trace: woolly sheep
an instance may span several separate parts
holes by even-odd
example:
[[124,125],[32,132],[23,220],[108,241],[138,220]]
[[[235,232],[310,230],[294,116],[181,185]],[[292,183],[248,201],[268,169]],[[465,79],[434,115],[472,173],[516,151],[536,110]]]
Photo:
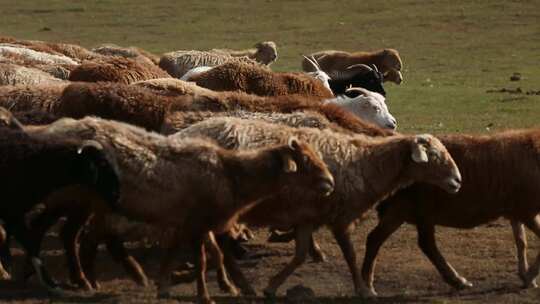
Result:
[[225,63],[234,62],[248,64],[246,65],[262,66],[255,61],[247,57],[235,57],[225,54],[203,51],[175,51],[163,55],[160,60],[159,65],[162,69],[168,72],[172,76],[176,78],[180,78],[187,72],[195,67],[204,66],[214,67]]
[[[296,136],[311,144],[323,157],[334,177],[336,186],[334,193],[326,199],[314,198],[305,193],[289,192],[281,194],[256,206],[241,217],[240,221],[259,226],[270,226],[283,229],[296,228],[296,254],[293,260],[278,274],[272,278],[264,291],[268,295],[273,296],[277,289],[295,269],[304,262],[309,246],[312,232],[322,225],[329,225],[349,264],[357,294],[367,296],[372,295],[358,272],[354,248],[350,238],[350,232],[355,220],[359,218],[375,204],[397,190],[416,182],[424,182],[436,185],[450,192],[458,192],[461,182],[460,172],[451,157],[439,140],[429,135],[398,135],[381,138],[368,137],[361,135],[350,136],[329,131],[305,128],[296,129],[264,122],[227,118],[216,118],[201,122],[175,134],[173,138],[184,138],[194,136],[203,136],[216,140],[218,144],[230,149],[240,149],[260,147],[283,142],[290,135]],[[234,280],[244,292],[252,294],[253,290],[230,258],[226,258],[228,268]]]
[[254,48],[250,49],[242,50],[218,49],[212,49],[209,51],[214,52],[227,54],[236,57],[241,57],[245,56],[256,61],[269,66],[271,64],[276,61],[278,57],[276,44],[272,41],[263,41],[255,44]]

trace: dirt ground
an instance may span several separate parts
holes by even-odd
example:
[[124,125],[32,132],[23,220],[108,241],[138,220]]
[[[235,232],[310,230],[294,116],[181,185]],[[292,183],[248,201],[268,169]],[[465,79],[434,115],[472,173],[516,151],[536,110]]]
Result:
[[[450,263],[475,286],[470,290],[456,292],[443,282],[434,268],[417,248],[415,229],[408,225],[402,226],[382,248],[378,263],[375,286],[380,296],[374,300],[365,301],[353,295],[353,287],[349,272],[339,249],[327,229],[321,229],[316,236],[328,257],[328,261],[324,263],[307,262],[280,288],[275,303],[294,302],[285,296],[287,289],[297,285],[311,288],[317,297],[296,301],[302,303],[459,303],[463,302],[508,303],[540,303],[540,289],[526,290],[521,289],[516,270],[515,248],[509,223],[503,219],[489,225],[470,230],[439,228],[436,234],[440,247]],[[186,283],[175,286],[171,299],[156,299],[155,287],[141,288],[129,280],[121,267],[112,260],[102,247],[96,264],[102,288],[96,292],[86,292],[70,289],[67,298],[49,298],[38,285],[34,277],[25,285],[18,282],[0,282],[0,301],[14,303],[178,303],[194,302],[195,283]],[[241,261],[244,272],[260,294],[270,276],[283,267],[293,254],[293,244],[269,244],[265,242],[267,235],[266,230],[257,230],[256,239],[246,244],[251,256]],[[43,256],[47,265],[57,280],[65,283],[67,279],[64,257],[57,238],[50,236],[46,240]],[[144,266],[149,276],[155,277],[160,258],[160,250],[153,248],[139,248],[135,243],[131,251]],[[232,297],[220,292],[215,281],[215,272],[211,270],[209,274],[210,291],[218,303],[273,303],[261,297],[252,298]],[[373,213],[357,230],[354,236],[360,264],[363,257],[366,234],[377,222]],[[529,257],[535,257],[540,248],[540,242],[529,233]],[[15,277],[21,271],[23,259],[21,251],[15,247]]]

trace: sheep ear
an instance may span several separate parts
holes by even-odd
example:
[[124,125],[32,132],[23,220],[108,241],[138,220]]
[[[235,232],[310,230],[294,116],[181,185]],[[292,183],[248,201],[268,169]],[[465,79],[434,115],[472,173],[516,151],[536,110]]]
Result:
[[284,172],[289,173],[293,173],[297,172],[297,165],[296,163],[289,154],[283,154],[283,168]]
[[300,145],[298,139],[295,137],[290,137],[288,140],[288,146],[293,150],[300,150]]
[[414,141],[412,145],[412,153],[411,155],[413,160],[418,163],[426,163],[429,161],[427,153],[427,149],[426,144],[428,143],[428,139],[424,136],[420,135],[416,136]]

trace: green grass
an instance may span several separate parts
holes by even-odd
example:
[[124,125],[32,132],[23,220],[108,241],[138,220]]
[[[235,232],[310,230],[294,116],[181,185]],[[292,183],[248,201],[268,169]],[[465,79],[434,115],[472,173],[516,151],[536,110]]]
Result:
[[[398,118],[401,132],[484,132],[497,129],[539,126],[540,95],[513,95],[506,93],[485,93],[490,89],[521,87],[524,91],[540,89],[540,1],[479,0],[437,1],[404,0],[398,1],[317,1],[239,0],[215,2],[198,0],[178,1],[103,0],[99,1],[0,1],[0,34],[22,38],[79,43],[88,48],[107,41],[121,45],[135,45],[158,53],[179,49],[203,49],[215,47],[246,48],[261,40],[275,40],[278,44],[280,56],[274,70],[299,70],[300,55],[323,49],[364,50],[392,47],[399,50],[403,59],[405,82],[400,86],[387,84],[388,103],[392,112]],[[524,78],[518,82],[509,82],[512,72],[520,72]]]

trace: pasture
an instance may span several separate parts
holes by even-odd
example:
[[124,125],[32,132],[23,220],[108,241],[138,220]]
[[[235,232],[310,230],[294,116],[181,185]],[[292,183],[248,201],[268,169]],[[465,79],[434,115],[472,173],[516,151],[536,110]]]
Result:
[[[90,47],[109,42],[124,46],[137,46],[158,54],[177,49],[246,48],[261,40],[272,40],[277,43],[279,58],[272,68],[281,71],[300,71],[301,55],[324,49],[371,50],[387,47],[398,49],[404,62],[404,81],[400,86],[390,83],[386,84],[388,106],[398,121],[398,131],[409,133],[487,133],[501,129],[540,126],[540,1],[487,1],[420,1],[416,0],[384,1],[319,1],[235,0],[219,2],[166,0],[151,2],[138,0],[54,1],[0,1],[0,34],[19,38],[75,43]],[[415,230],[410,226],[404,226],[382,247],[375,285],[381,297],[374,303],[463,303],[539,303],[540,290],[522,290],[516,272],[516,260],[511,228],[506,221],[501,221],[471,230],[437,229],[437,236],[442,251],[455,268],[475,285],[471,290],[455,292],[441,280],[435,269],[417,247]],[[334,303],[363,302],[354,296],[350,275],[339,250],[324,228],[317,235],[329,260],[324,264],[307,263],[280,290],[280,296],[289,288],[301,283],[312,288],[317,296],[312,303]],[[114,263],[107,254],[101,253],[97,270],[102,280],[102,290],[94,294],[79,292],[57,302],[155,302],[154,289],[140,289],[127,279],[120,266]],[[252,257],[241,263],[259,292],[273,272],[290,259],[294,249],[292,244],[265,244],[266,231],[258,231],[256,241],[246,246],[254,252]],[[0,283],[0,299],[33,303],[48,301],[43,294],[32,289],[33,280],[28,289],[21,288],[14,292],[11,285]],[[58,254],[59,242],[51,241],[43,255],[58,279],[67,279],[63,256]],[[158,250],[142,250],[134,243],[135,254],[148,269],[150,276],[157,273]],[[366,233],[377,223],[373,213],[355,232],[355,244],[362,259]],[[241,300],[219,294],[212,271],[210,282],[218,303],[263,302],[263,297]],[[175,288],[179,301],[193,300],[194,284],[188,284]],[[530,257],[540,248],[540,242],[529,233]],[[520,81],[509,80],[514,73],[519,73]],[[23,261],[18,254],[16,262]]]

